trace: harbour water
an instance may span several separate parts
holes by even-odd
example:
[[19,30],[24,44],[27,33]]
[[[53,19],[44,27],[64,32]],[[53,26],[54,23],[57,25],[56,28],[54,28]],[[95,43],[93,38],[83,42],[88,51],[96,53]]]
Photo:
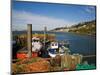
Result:
[[[74,33],[60,32],[47,32],[47,34],[55,34],[56,38],[56,40],[67,40],[68,41],[70,45],[69,44],[69,48],[72,54],[74,53],[78,53],[84,55],[96,55],[96,37],[87,35],[76,34]],[[95,64],[96,62],[96,57],[91,57],[93,58],[86,58],[85,60],[89,59],[88,60],[88,62],[91,63]],[[12,34],[22,34],[27,32],[15,32]],[[31,33],[44,33],[41,31],[34,31]]]

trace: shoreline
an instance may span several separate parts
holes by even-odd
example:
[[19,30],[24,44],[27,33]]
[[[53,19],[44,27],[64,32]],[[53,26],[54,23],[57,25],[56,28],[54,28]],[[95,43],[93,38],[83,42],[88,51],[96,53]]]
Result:
[[74,34],[83,35],[89,36],[96,37],[96,33],[94,36],[93,34],[81,33],[72,32],[60,31],[47,31],[49,32],[60,33],[70,33]]
[[[75,34],[84,35],[96,37],[96,34],[94,34],[82,33],[72,32],[60,31],[47,31],[48,34],[48,32],[53,33],[70,33]],[[13,31],[12,34],[16,34],[14,33],[13,32],[26,32],[24,31]],[[42,31],[32,31],[32,35],[33,34],[35,34],[33,32],[44,32]],[[38,33],[41,34],[43,33]],[[23,34],[25,33],[21,33]]]

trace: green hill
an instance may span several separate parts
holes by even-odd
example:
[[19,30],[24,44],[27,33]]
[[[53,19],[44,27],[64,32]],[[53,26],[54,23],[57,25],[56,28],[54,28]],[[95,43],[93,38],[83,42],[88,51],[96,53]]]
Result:
[[76,25],[70,27],[69,32],[74,32],[83,34],[94,35],[96,34],[96,20],[94,20],[92,21],[80,23]]
[[91,20],[93,21],[84,22],[77,24],[73,25],[70,27],[62,27],[56,28],[50,31],[59,32],[70,32],[82,34],[93,35],[97,34],[96,33],[96,20]]

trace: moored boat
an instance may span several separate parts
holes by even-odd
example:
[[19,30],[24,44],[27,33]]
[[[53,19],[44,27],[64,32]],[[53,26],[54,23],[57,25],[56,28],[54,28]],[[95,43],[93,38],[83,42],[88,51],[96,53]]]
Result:
[[67,43],[63,42],[64,43],[60,42],[51,42],[50,45],[47,50],[48,50],[48,52],[50,56],[51,57],[55,57],[57,54],[62,55],[67,52],[68,53],[70,53],[70,51],[68,47],[66,46],[65,48],[65,43],[67,46]]

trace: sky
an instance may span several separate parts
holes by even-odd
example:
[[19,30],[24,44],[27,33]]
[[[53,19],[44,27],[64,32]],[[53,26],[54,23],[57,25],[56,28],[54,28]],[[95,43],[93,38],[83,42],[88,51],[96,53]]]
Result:
[[47,29],[50,30],[51,30],[58,27],[63,27],[67,26],[68,27],[72,25],[77,24],[81,22],[90,21],[96,19],[96,10],[95,12],[96,7],[95,6],[85,5],[81,5],[65,4],[49,3],[45,3],[33,2],[17,1],[13,1],[12,4],[12,29],[13,31],[17,30],[19,31],[28,29],[27,28],[27,24],[32,24],[32,29],[33,31],[37,31],[41,30],[40,31],[44,29],[44,26],[47,26]]

